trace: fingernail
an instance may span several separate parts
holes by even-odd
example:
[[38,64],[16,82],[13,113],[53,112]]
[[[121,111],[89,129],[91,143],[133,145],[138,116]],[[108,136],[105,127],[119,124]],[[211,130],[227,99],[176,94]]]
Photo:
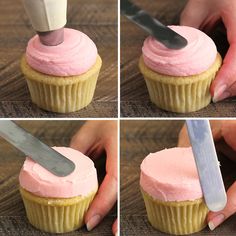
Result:
[[118,236],[118,232],[117,233],[116,231],[115,236]]
[[213,230],[218,226],[224,221],[225,217],[223,214],[220,214],[216,216],[208,222],[208,227],[209,225],[210,230]]
[[219,101],[223,100],[231,96],[230,92],[224,91],[226,92],[224,92],[218,97],[213,97],[213,102],[215,103]]
[[86,225],[88,231],[90,231],[100,222],[101,218],[101,216],[99,215],[94,215],[94,216],[90,218]]
[[220,86],[214,93],[213,99],[212,99],[214,103],[224,99],[230,96],[230,94],[227,90],[227,86],[228,85],[224,84]]

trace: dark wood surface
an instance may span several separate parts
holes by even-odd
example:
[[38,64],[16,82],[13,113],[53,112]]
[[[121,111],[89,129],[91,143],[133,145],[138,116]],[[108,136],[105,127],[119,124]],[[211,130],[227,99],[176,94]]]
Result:
[[[222,102],[215,104],[212,103],[202,110],[192,113],[180,114],[164,111],[158,108],[150,101],[145,82],[138,68],[138,61],[141,54],[141,50],[144,39],[147,37],[147,34],[135,25],[127,20],[123,15],[121,18],[121,116],[126,117],[234,117],[236,114],[236,106],[235,99],[228,99]],[[180,1],[172,0],[157,0],[153,1],[147,0],[134,0],[133,2],[149,12],[150,14],[158,19],[166,25],[174,24],[178,24],[180,14],[187,0],[178,0]],[[216,29],[212,36],[220,53],[224,56],[228,46],[225,34],[220,30]]]
[[[23,236],[44,235],[42,236],[51,235],[40,231],[31,226],[26,217],[26,216],[22,200],[20,196],[18,179],[19,173],[24,161],[25,157],[24,155],[4,140],[0,138],[0,217],[0,235],[3,236],[7,235],[12,236]],[[83,123],[82,121],[18,121],[17,123],[49,145],[52,146],[68,146],[71,138],[76,131],[80,128]],[[114,208],[98,227],[88,233],[85,227],[72,233],[64,234],[62,235],[106,235],[112,235],[111,229],[116,213],[116,209]],[[104,176],[104,166],[100,162],[96,162],[99,177]]]
[[[139,188],[140,169],[140,165],[143,159],[151,152],[155,152],[167,148],[175,147],[177,143],[178,134],[184,122],[182,121],[146,121],[121,121],[121,156],[120,160],[121,164],[120,170],[121,170],[120,198],[121,222],[121,234],[122,236],[161,235],[167,235],[152,228],[147,219],[145,207]],[[212,232],[207,228],[200,232],[193,235],[225,235],[232,236],[236,234],[236,224],[235,226],[236,215],[231,217],[219,227]],[[236,178],[236,164],[220,154],[219,155],[221,164],[221,168],[225,183],[227,188]]]
[[84,32],[94,41],[103,60],[103,65],[99,77],[93,101],[88,107],[74,113],[68,114],[58,114],[44,111],[32,104],[26,82],[20,70],[19,63],[22,56],[25,51],[28,40],[32,37],[35,33],[23,8],[21,0],[1,0],[0,3],[0,117],[117,117],[117,1],[113,0],[68,0],[68,18],[67,27],[76,29]]

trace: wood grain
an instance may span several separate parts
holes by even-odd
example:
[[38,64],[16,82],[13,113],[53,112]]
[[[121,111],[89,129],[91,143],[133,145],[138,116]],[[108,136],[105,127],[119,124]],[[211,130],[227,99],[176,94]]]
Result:
[[[32,235],[52,235],[40,231],[31,226],[27,220],[22,200],[19,191],[19,183],[18,179],[20,168],[22,167],[25,157],[23,154],[4,140],[0,138],[0,217],[0,235],[3,236],[7,235],[11,236],[18,235],[27,236]],[[70,140],[74,133],[83,125],[84,121],[17,121],[18,124],[46,143],[51,146],[69,146]],[[112,235],[111,231],[111,227],[115,218],[116,212],[115,206],[113,209],[97,228],[88,233],[85,227],[72,233],[64,235]],[[96,161],[95,164],[97,168],[99,179],[101,180],[104,175],[105,166],[104,158],[99,161]]]
[[[126,117],[234,117],[236,113],[236,106],[235,99],[231,98],[216,104],[211,103],[209,106],[199,111],[193,113],[179,114],[165,111],[160,109],[151,103],[143,76],[140,74],[138,66],[138,61],[141,54],[141,50],[144,39],[147,37],[147,34],[135,25],[122,16],[121,19],[121,116]],[[150,14],[158,19],[166,25],[178,24],[180,14],[187,0],[181,0],[177,1],[173,0],[157,0],[153,1],[147,0],[134,0],[133,2],[149,12]],[[211,35],[217,46],[219,52],[224,56],[228,48],[228,45],[225,33],[222,29],[222,24],[214,30]]]
[[25,50],[28,41],[35,33],[31,26],[23,8],[21,0],[1,0],[0,3],[0,117],[117,117],[117,1],[111,0],[68,0],[68,18],[67,27],[76,29],[85,33],[94,41],[98,48],[98,51],[102,58],[103,64],[99,77],[93,101],[88,107],[81,110],[81,111],[69,114],[58,114],[44,111],[32,104],[26,82],[20,70],[19,65],[20,60]]
[[[140,165],[143,159],[151,152],[155,152],[167,148],[175,147],[177,144],[178,134],[184,122],[185,121],[175,121],[167,120],[157,121],[149,120],[143,121],[131,120],[127,121],[121,120],[121,132],[120,130],[121,139],[120,143],[121,147],[121,155],[120,159],[121,167],[120,177],[121,181],[120,186],[121,236],[150,235],[167,235],[152,228],[148,222],[144,203],[139,189]],[[218,157],[220,158],[222,172],[225,184],[227,188],[233,183],[236,178],[236,163],[231,161],[223,155],[219,153]],[[207,228],[195,235],[236,235],[236,225],[235,227],[236,214],[212,232]]]

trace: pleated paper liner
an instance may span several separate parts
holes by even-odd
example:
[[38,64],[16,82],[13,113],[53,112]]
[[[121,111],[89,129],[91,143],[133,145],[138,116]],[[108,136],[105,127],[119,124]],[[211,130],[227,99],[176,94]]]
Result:
[[91,192],[88,196],[84,197],[79,196],[71,198],[47,198],[39,197],[27,191],[20,187],[20,192],[25,206],[27,217],[30,223],[35,227],[43,231],[53,233],[63,233],[73,231],[83,226],[84,224],[84,217],[96,193],[96,191]]
[[145,64],[141,56],[139,63],[139,67],[145,79],[151,101],[157,105],[160,108],[164,110],[181,113],[191,112],[199,110],[207,106],[211,102],[210,87],[211,83],[214,79],[222,63],[221,55],[218,53],[215,61],[213,65],[206,71],[198,75],[189,76],[183,77],[177,77],[165,75],[160,74],[148,68]]
[[171,202],[167,202],[161,201],[154,199],[148,194],[143,190],[141,190],[144,200],[149,221],[153,227],[161,231],[166,233],[178,235],[182,235],[191,234],[202,230],[207,225],[206,221],[206,217],[208,212],[208,209],[203,199],[198,199],[193,201]]
[[32,100],[36,105],[45,110],[61,113],[65,113],[77,111],[85,107],[92,101],[96,86],[97,80],[100,70],[102,63],[100,56],[98,56],[95,65],[88,71],[82,75],[74,76],[61,77],[57,76],[52,76],[41,73],[33,69],[27,64],[26,59],[24,55],[21,61],[21,69],[26,79]]

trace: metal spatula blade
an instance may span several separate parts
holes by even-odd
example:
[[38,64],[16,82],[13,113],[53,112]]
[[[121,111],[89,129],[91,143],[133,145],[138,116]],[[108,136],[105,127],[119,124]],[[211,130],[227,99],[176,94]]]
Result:
[[17,125],[13,122],[8,120],[0,120],[0,136],[1,136],[10,143],[25,154],[26,156],[30,157],[39,164],[52,173],[60,177],[66,176],[73,172],[75,168],[75,164],[73,162],[56,151],[42,142],[38,139]]
[[145,11],[141,9],[128,0],[121,0],[121,14],[125,15],[131,21],[136,24],[151,35],[157,39],[157,40],[168,48],[173,49],[180,49],[184,48],[187,44],[187,40],[183,37],[168,27],[164,25],[156,19],[151,16]]
[[212,135],[209,122],[208,120],[186,120],[189,137],[192,147],[195,160],[197,168],[201,186],[206,204],[210,210],[216,212],[222,210],[225,206],[227,202],[227,198],[223,181],[216,152]]

